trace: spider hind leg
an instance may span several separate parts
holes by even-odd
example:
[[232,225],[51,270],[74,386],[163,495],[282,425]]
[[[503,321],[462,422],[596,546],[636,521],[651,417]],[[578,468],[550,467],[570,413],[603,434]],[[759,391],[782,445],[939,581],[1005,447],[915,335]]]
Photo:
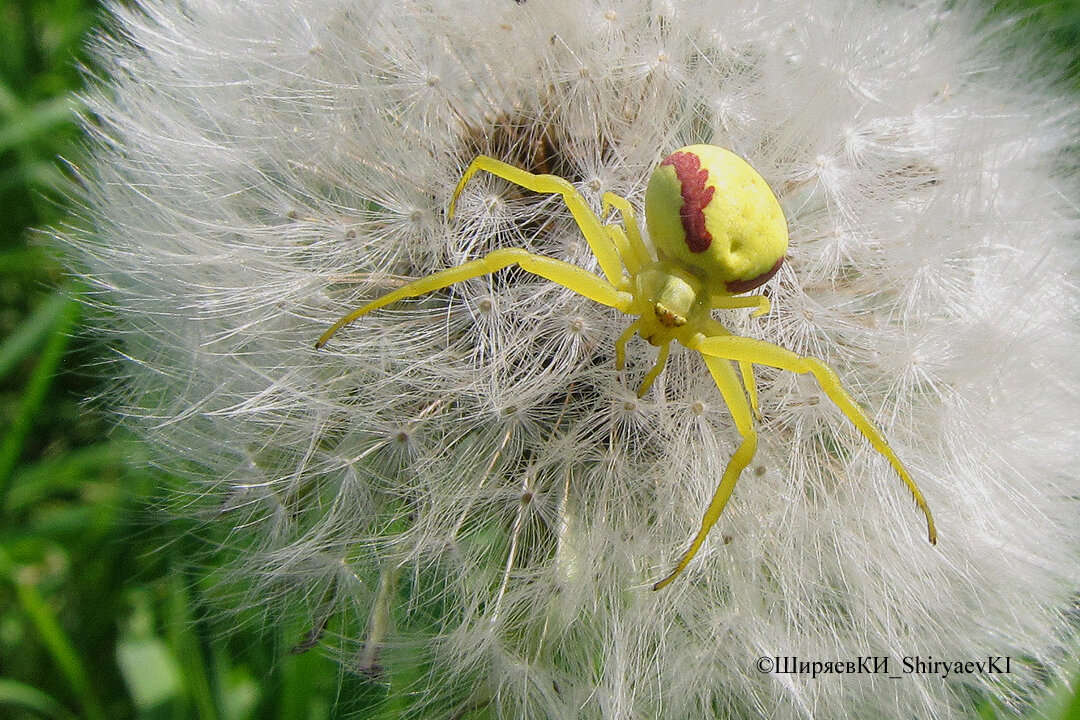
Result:
[[895,452],[872,421],[843,387],[837,374],[825,363],[814,358],[806,357],[767,342],[745,337],[726,335],[714,336],[699,336],[690,342],[689,347],[699,351],[705,357],[724,358],[738,362],[765,365],[800,374],[812,374],[828,397],[835,403],[854,426],[889,463],[899,476],[911,494],[918,508],[924,514],[930,545],[936,544],[936,529],[930,509],[923,495]]
[[725,359],[703,355],[704,360],[726,403],[743,440],[729,460],[720,481],[702,518],[700,528],[688,549],[670,574],[653,585],[653,590],[660,590],[674,580],[688,565],[703,544],[711,529],[719,519],[733,491],[741,472],[749,465],[756,453],[757,447],[757,434],[753,427],[750,407],[733,365]]

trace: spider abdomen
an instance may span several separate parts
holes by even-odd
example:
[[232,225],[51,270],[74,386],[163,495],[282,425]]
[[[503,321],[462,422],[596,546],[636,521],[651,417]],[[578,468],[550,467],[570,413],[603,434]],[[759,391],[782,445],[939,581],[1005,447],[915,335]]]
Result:
[[787,224],[780,204],[764,179],[742,158],[718,146],[700,144],[683,147],[666,157],[653,172],[646,192],[645,209],[649,235],[660,257],[680,264],[692,270],[713,294],[737,294],[754,289],[772,277],[782,264],[788,242]]

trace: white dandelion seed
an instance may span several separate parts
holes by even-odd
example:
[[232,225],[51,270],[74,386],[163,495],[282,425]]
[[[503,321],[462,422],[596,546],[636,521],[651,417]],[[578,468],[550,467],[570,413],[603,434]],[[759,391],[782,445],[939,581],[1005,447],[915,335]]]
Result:
[[[315,640],[330,616],[340,617],[342,662],[379,679],[408,664],[425,684],[410,689],[414,712],[449,718],[482,706],[495,718],[965,717],[975,692],[1020,708],[1062,669],[1069,630],[1064,617],[1077,587],[1078,333],[1076,173],[1061,158],[1077,125],[1075,111],[1006,47],[1005,30],[952,3],[758,2],[569,2],[305,2],[189,0],[181,5],[147,0],[136,9],[115,7],[115,32],[97,43],[107,77],[89,97],[95,157],[82,173],[89,230],[62,232],[90,283],[118,355],[116,408],[188,481],[182,506],[245,545],[233,571],[249,588],[236,603],[307,609]],[[376,311],[315,352],[311,344],[341,314],[410,280],[502,248],[519,247],[597,271],[596,261],[559,198],[530,193],[489,175],[473,179],[448,220],[447,202],[466,165],[479,153],[570,180],[597,212],[604,191],[626,195],[640,212],[650,171],[667,152],[697,141],[724,146],[747,158],[779,195],[791,235],[787,264],[770,284],[771,314],[718,313],[732,331],[827,360],[889,439],[934,509],[940,538],[932,549],[895,473],[809,378],[761,369],[759,449],[715,530],[685,573],[660,593],[647,590],[682,553],[740,437],[699,355],[678,349],[644,398],[634,394],[656,351],[638,339],[629,344],[626,370],[615,371],[613,344],[630,319],[549,282],[510,269]],[[841,661],[888,656],[893,673],[913,654],[952,662],[1011,656],[1011,674],[821,675],[758,671],[758,658]]]

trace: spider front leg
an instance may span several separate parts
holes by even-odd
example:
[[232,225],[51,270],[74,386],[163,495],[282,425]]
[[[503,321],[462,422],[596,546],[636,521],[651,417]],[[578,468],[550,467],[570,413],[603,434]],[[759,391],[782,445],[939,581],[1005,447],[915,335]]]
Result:
[[642,383],[637,392],[637,397],[640,398],[644,396],[654,381],[664,369],[669,356],[671,341],[661,345],[657,359],[652,367],[643,378]]
[[641,323],[640,319],[635,321],[629,326],[624,331],[615,342],[616,359],[614,367],[618,370],[622,370],[625,366],[625,347],[629,340],[633,338]]
[[870,419],[843,387],[837,374],[826,364],[814,358],[805,357],[775,345],[755,339],[732,335],[718,336],[701,336],[689,340],[688,346],[705,356],[770,366],[800,374],[810,373],[815,377],[826,394],[881,455],[887,459],[911,493],[918,507],[925,516],[930,544],[936,544],[936,530],[932,515],[924,497],[896,454]]
[[[638,398],[642,398],[663,370],[669,357],[671,340],[661,346],[657,359],[651,369],[646,373],[636,394]],[[615,368],[621,371],[625,366],[625,346],[638,330],[641,324],[640,319],[629,325],[615,342],[615,349],[616,353]]]
[[742,439],[742,443],[731,457],[709,505],[704,514],[699,531],[673,571],[666,577],[653,585],[653,590],[660,590],[671,582],[684,570],[703,544],[706,537],[721,515],[732,493],[741,473],[753,459],[757,446],[757,436],[752,424],[751,411],[742,387],[733,367],[727,360],[702,355],[727,405]]
[[632,275],[656,260],[643,242],[633,209],[629,202],[623,197],[611,192],[605,192],[603,196],[603,211],[606,215],[613,207],[621,213],[625,228],[625,232],[616,225],[605,226],[611,234],[624,263]]
[[626,312],[632,300],[632,295],[618,290],[605,280],[573,264],[534,254],[518,248],[508,248],[494,251],[482,258],[420,278],[353,311],[341,318],[319,338],[315,345],[316,349],[323,347],[339,330],[359,318],[375,310],[402,299],[420,296],[465,280],[495,272],[516,263],[525,271],[552,281],[594,301]]
[[483,170],[534,192],[557,194],[562,196],[597,260],[608,282],[616,286],[621,284],[623,277],[623,264],[617,247],[594,212],[590,209],[586,201],[568,180],[558,176],[534,174],[487,156],[479,155],[469,165],[454,191],[448,209],[448,216],[453,216],[458,198],[469,180],[476,172]]

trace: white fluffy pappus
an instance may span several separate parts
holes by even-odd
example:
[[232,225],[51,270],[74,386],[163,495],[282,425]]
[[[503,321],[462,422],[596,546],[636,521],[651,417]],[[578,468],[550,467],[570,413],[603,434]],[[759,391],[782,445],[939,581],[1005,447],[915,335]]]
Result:
[[[145,0],[136,8],[114,7],[115,30],[96,43],[106,77],[88,97],[94,156],[81,175],[88,229],[63,231],[117,353],[115,407],[186,481],[179,507],[244,546],[232,569],[238,606],[265,603],[273,615],[302,611],[347,667],[383,681],[397,671],[424,678],[408,688],[416,717],[685,718],[965,717],[979,695],[1022,708],[1063,668],[1071,631],[1065,619],[1077,588],[1080,340],[1075,170],[1062,159],[1076,129],[1076,112],[1006,47],[1010,31],[953,2],[783,2],[531,1],[432,2]],[[725,146],[747,158],[777,192],[792,232],[788,263],[768,286],[771,314],[718,313],[731,330],[826,360],[883,430],[932,505],[940,535],[935,548],[900,479],[809,378],[761,369],[760,449],[719,523],[687,571],[661,593],[648,590],[684,550],[739,438],[699,355],[680,349],[643,399],[634,394],[656,351],[636,338],[624,372],[613,369],[613,343],[631,319],[513,268],[374,312],[316,351],[313,340],[346,311],[412,279],[504,247],[522,247],[596,270],[596,262],[561,201],[477,175],[447,219],[449,193],[477,153],[570,179],[598,212],[603,191],[624,194],[640,209],[649,172],[666,153],[695,141]],[[759,657],[843,663],[885,657],[892,675],[761,672]],[[1009,656],[1011,673],[904,674],[905,656],[957,663]]]

